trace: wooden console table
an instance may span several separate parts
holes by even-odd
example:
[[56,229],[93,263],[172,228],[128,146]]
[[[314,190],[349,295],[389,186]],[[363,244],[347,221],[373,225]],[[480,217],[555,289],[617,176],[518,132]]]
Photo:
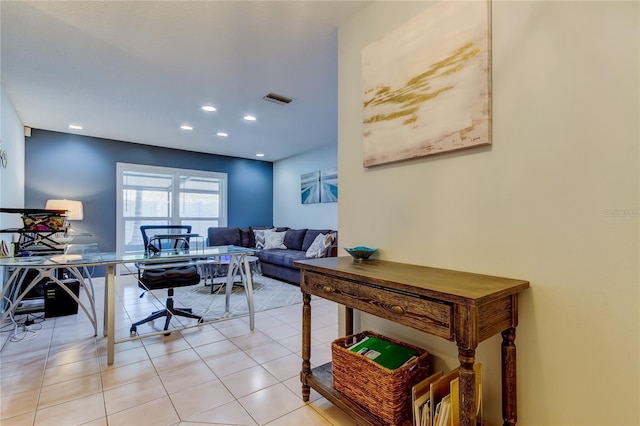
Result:
[[301,290],[303,294],[303,326],[301,383],[304,402],[308,401],[311,388],[357,419],[358,423],[377,425],[382,424],[378,419],[333,388],[331,363],[310,369],[311,319],[311,294],[346,306],[346,335],[353,334],[353,309],[381,317],[454,342],[458,345],[460,392],[460,426],[471,426],[475,424],[475,409],[476,405],[474,364],[476,345],[498,333],[502,333],[502,406],[504,425],[515,425],[517,420],[516,383],[516,360],[515,331],[518,321],[517,298],[519,293],[530,286],[526,281],[378,260],[354,261],[346,256],[299,261],[294,263],[301,269]]

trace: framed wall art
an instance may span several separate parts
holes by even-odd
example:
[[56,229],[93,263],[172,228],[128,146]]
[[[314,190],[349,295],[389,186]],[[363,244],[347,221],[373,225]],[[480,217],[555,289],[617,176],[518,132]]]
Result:
[[302,204],[311,204],[320,202],[320,171],[313,171],[315,172],[306,173],[301,175],[301,200]]
[[367,167],[479,146],[491,144],[491,104],[490,1],[441,1],[379,40],[362,49],[363,104],[363,165]]
[[338,202],[338,175],[337,168],[323,170],[306,173],[301,175],[301,204],[323,203]]

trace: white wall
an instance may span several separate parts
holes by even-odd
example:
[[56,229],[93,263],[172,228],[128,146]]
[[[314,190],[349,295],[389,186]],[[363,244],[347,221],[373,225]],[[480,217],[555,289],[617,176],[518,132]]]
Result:
[[[398,261],[530,280],[532,286],[519,298],[520,324],[517,331],[519,425],[640,425],[639,324],[639,118],[639,2],[510,2],[494,1],[493,6],[493,146],[368,169],[362,168],[362,107],[360,50],[434,3],[422,2],[374,2],[339,29],[339,120],[338,149],[340,182],[339,227],[341,247],[366,243],[380,248],[380,258]],[[501,424],[500,391],[500,338],[493,338],[479,345],[476,358],[484,364],[484,421],[490,425]],[[457,365],[456,345],[364,315],[361,328],[378,330],[425,346],[452,369]]]
[[[24,176],[25,170],[24,127],[4,89],[0,85],[0,142],[1,148],[7,151],[8,159],[7,168],[0,167],[0,207],[9,208],[24,208]],[[20,215],[0,214],[0,229],[15,227],[21,225]],[[10,240],[12,234],[0,234],[1,239]]]
[[[337,167],[337,147],[330,147],[317,150],[279,161],[274,163],[273,167],[274,203],[273,217],[275,226],[287,226],[292,228],[337,229],[338,225],[338,203],[330,203],[302,204],[300,194],[300,178],[301,174]],[[340,183],[340,175],[337,179]]]

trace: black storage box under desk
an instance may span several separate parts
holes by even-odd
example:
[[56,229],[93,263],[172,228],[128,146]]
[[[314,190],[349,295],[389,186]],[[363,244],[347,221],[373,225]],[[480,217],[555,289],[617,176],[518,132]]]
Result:
[[[73,315],[78,313],[78,304],[66,291],[53,281],[49,281],[45,284],[44,299],[45,318]],[[79,281],[76,279],[66,279],[60,281],[78,297],[79,295]]]

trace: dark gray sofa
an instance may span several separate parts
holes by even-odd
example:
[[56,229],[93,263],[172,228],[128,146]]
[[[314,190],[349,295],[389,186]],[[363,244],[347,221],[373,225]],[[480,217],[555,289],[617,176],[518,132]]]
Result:
[[[306,259],[306,252],[318,234],[334,233],[336,237],[331,246],[325,249],[324,257],[337,257],[337,231],[324,229],[292,229],[285,227],[277,227],[276,232],[286,231],[284,242],[286,249],[276,249],[260,250],[256,249],[255,254],[260,260],[263,275],[298,285],[300,281],[300,269],[294,266],[294,261]],[[264,230],[272,227],[250,227],[246,228],[234,227],[210,227],[208,231],[207,246],[232,245],[251,248],[256,247],[254,230]]]

